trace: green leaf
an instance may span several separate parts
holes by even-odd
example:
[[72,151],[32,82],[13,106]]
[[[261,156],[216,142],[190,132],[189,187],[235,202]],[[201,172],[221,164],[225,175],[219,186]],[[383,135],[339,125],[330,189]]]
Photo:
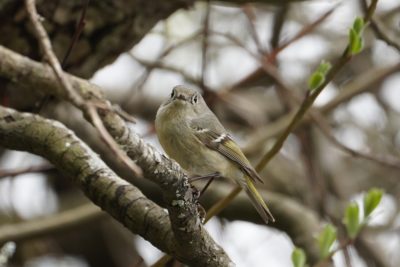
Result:
[[331,224],[327,224],[324,228],[323,230],[318,237],[318,241],[320,252],[320,256],[321,260],[325,259],[326,258],[330,255],[330,251],[333,244],[337,237],[337,232],[336,228],[332,225]]
[[331,68],[332,67],[330,63],[326,61],[322,61],[316,70],[311,75],[308,81],[309,90],[313,90],[320,86],[325,80],[325,77],[328,72]]
[[361,227],[359,219],[359,206],[355,203],[350,203],[346,208],[345,212],[344,223],[346,227],[347,232],[350,238],[353,239],[356,237]]
[[363,18],[359,17],[357,17],[354,22],[353,24],[353,28],[356,33],[361,34],[363,30],[365,24]]
[[319,66],[317,70],[317,72],[318,72],[325,76],[329,70],[330,70],[332,66],[330,62],[322,61]]
[[292,253],[291,257],[292,261],[294,267],[305,267],[306,265],[306,256],[304,250],[300,248],[295,248]]
[[359,34],[352,28],[350,29],[349,30],[349,44],[351,48],[355,42],[357,42],[358,37],[359,39]]
[[363,40],[362,37],[359,37],[357,41],[352,48],[352,53],[353,55],[357,54],[361,52],[364,46]]
[[376,188],[371,188],[364,196],[364,216],[365,218],[369,216],[375,209],[379,204],[381,200],[383,194],[383,190]]
[[362,38],[354,29],[350,29],[349,32],[349,45],[351,54],[355,55],[361,52],[363,48],[363,42]]
[[319,72],[314,72],[310,77],[308,81],[309,90],[313,90],[320,86],[325,80],[325,76]]

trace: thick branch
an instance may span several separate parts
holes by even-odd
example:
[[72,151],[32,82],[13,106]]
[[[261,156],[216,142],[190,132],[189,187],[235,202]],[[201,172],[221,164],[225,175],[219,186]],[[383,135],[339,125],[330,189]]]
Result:
[[[109,108],[101,112],[102,121],[107,130],[128,155],[132,159],[142,168],[144,176],[157,184],[163,189],[164,197],[166,201],[172,223],[172,228],[176,237],[184,247],[183,251],[188,253],[187,258],[196,258],[202,255],[195,255],[198,248],[203,246],[205,236],[210,238],[202,226],[198,217],[197,207],[193,198],[192,190],[188,182],[185,174],[178,164],[168,159],[155,150],[154,148],[143,141],[135,132],[131,130],[121,118]],[[38,91],[52,94],[60,98],[67,99],[65,92],[59,85],[58,81],[51,69],[47,66],[43,64],[35,62],[12,51],[0,46],[0,57],[4,58],[0,61],[0,76],[16,81],[20,84]],[[69,75],[65,75],[76,91],[87,101],[96,102],[104,106],[110,106],[109,102],[104,99],[98,87],[82,79]],[[198,259],[199,262],[206,259]],[[205,247],[203,254],[207,251]],[[212,255],[212,251],[208,251]]]
[[[43,156],[53,163],[58,169],[72,177],[90,199],[132,231],[142,236],[160,249],[172,255],[183,262],[196,266],[228,266],[231,262],[224,252],[211,238],[201,225],[197,225],[196,229],[184,228],[180,231],[187,231],[186,234],[178,235],[168,219],[168,214],[160,207],[148,199],[135,187],[120,178],[102,162],[96,154],[92,152],[88,146],[79,139],[73,133],[58,122],[44,119],[39,116],[19,113],[11,109],[0,107],[0,145],[12,149],[28,151]],[[190,236],[196,239],[190,241],[195,244],[195,248],[187,244],[184,239]],[[174,212],[178,208],[174,208],[169,211]],[[167,182],[172,179],[165,177]],[[183,219],[190,220],[184,216]],[[197,232],[188,232],[192,230]]]

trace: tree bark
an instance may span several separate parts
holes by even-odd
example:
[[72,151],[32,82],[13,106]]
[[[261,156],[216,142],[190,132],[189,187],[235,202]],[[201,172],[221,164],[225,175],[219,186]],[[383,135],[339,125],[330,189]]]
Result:
[[[40,116],[26,113],[20,113],[11,109],[0,107],[0,145],[10,149],[27,151],[45,157],[51,162],[62,172],[73,178],[75,182],[94,203],[99,206],[123,224],[134,233],[141,235],[155,246],[179,260],[192,266],[231,266],[232,262],[222,249],[214,242],[200,223],[196,226],[184,223],[193,219],[187,217],[183,210],[187,204],[179,201],[179,196],[176,201],[179,205],[169,205],[169,214],[182,210],[177,219],[174,215],[169,216],[163,209],[148,199],[135,187],[120,178],[110,169],[102,161],[91,149],[68,129],[59,122],[41,118]],[[198,222],[197,214],[191,214]],[[169,180],[166,176],[165,187]]]
[[[101,1],[90,1],[85,16],[85,26],[79,39],[64,68],[68,72],[84,78],[89,78],[100,68],[111,63],[121,54],[134,46],[160,21],[166,18],[176,11],[183,8],[191,8],[195,2],[194,0],[171,0],[167,1],[161,0],[152,1],[140,0],[103,0]],[[43,16],[46,29],[50,37],[55,51],[61,62],[69,47],[77,25],[87,0],[51,1],[37,0],[39,14]],[[41,53],[31,28],[22,0],[1,0],[0,5],[0,44],[29,57],[40,61]],[[300,0],[259,0],[254,2],[280,4],[284,2],[294,2]],[[230,0],[221,2],[236,4],[244,4],[249,1]]]

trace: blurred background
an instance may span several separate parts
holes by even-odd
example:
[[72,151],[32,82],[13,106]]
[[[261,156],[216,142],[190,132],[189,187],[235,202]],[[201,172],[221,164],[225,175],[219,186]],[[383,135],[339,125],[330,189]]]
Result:
[[[92,1],[85,7],[87,1],[38,1],[38,7],[59,58],[64,58],[79,23],[82,11],[86,11],[81,35],[64,64],[65,70],[99,85],[108,99],[136,117],[139,122],[130,125],[160,151],[153,124],[157,108],[169,95],[173,86],[183,84],[200,90],[211,108],[255,165],[274,143],[307,93],[309,77],[323,60],[335,63],[348,45],[348,32],[356,16],[364,16],[368,0],[328,1],[282,2],[278,5],[260,2],[251,4],[244,1],[210,2],[173,1],[169,4],[137,3],[130,1]],[[205,226],[238,266],[292,266],[290,258],[294,245],[314,243],[318,233],[327,221],[338,227],[339,240],[346,237],[342,221],[345,205],[350,201],[361,203],[363,193],[373,186],[385,190],[380,206],[374,212],[356,242],[337,252],[333,258],[334,266],[398,266],[400,245],[400,164],[400,4],[398,0],[380,0],[372,21],[364,33],[364,50],[353,57],[325,88],[314,104],[315,111],[321,115],[317,121],[309,117],[291,134],[280,152],[260,174],[266,182],[258,187],[278,198],[282,198],[282,209],[289,213],[294,209],[292,222],[281,221],[267,226],[263,225],[250,206],[233,206]],[[44,160],[28,153],[0,149],[0,245],[12,240],[16,245],[15,252],[7,266],[45,267],[50,266],[150,266],[163,254],[143,239],[131,233],[88,201],[76,186]],[[148,182],[130,177],[129,172],[113,158],[90,125],[83,123],[81,114],[69,104],[51,99],[40,109],[41,115],[59,120],[75,131],[87,143],[121,176],[138,186],[150,198],[162,204],[158,189]],[[40,52],[31,30],[21,1],[5,1],[0,7],[0,44],[40,61]],[[25,111],[38,112],[37,106],[44,98],[8,81],[1,80],[0,96],[2,104]],[[229,192],[225,185],[220,192],[211,191],[203,197],[206,206]],[[216,187],[229,182],[218,181],[210,187]],[[295,229],[303,224],[301,232]]]

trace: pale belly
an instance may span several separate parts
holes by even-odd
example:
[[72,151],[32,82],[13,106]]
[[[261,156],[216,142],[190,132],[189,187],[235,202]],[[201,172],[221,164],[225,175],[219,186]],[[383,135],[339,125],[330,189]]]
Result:
[[[231,162],[225,157],[218,152],[210,149],[200,142],[195,136],[191,134],[191,130],[183,127],[187,127],[189,126],[180,125],[179,127],[169,124],[173,127],[163,127],[161,132],[158,128],[156,133],[158,134],[160,143],[168,156],[176,161],[191,175],[206,175],[217,172],[224,176],[229,175],[226,172],[227,169],[232,169]],[[175,129],[181,129],[178,131]]]

